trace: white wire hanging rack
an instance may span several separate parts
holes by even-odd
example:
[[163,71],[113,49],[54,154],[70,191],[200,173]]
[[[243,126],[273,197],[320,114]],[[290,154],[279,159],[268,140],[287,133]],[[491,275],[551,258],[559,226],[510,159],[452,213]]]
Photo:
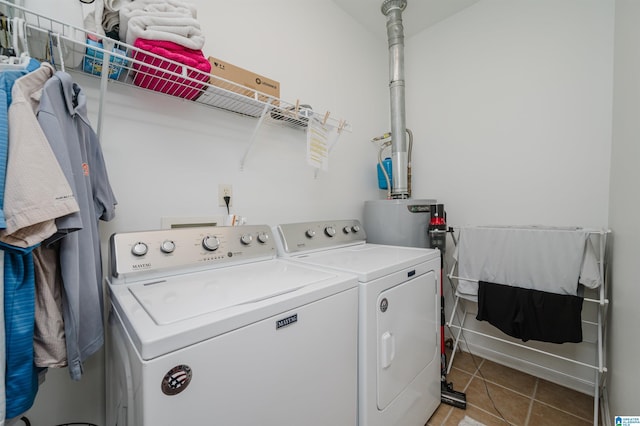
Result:
[[[100,97],[96,132],[101,136],[103,124],[103,111],[108,84],[121,84],[166,95],[183,98],[203,106],[215,108],[258,119],[245,155],[242,161],[242,166],[254,143],[258,129],[264,123],[280,125],[305,130],[311,117],[319,113],[299,102],[291,103],[262,92],[252,89],[142,49],[42,15],[4,0],[0,0],[0,10],[4,10],[11,25],[10,32],[14,33],[23,31],[30,57],[49,62],[59,70],[83,72],[100,80]],[[344,120],[331,117],[327,112],[322,114],[323,124],[340,130],[351,131],[351,125]],[[104,64],[109,64],[108,72],[102,72]],[[100,44],[96,43],[89,44],[88,40],[100,40]]]
[[[607,419],[604,415],[608,409],[606,402],[607,397],[605,384],[608,370],[606,366],[606,329],[607,311],[609,306],[608,289],[608,278],[606,273],[607,261],[607,237],[612,232],[608,229],[588,230],[589,237],[598,249],[598,267],[601,285],[595,291],[598,298],[584,298],[583,301],[593,303],[596,307],[596,321],[582,320],[582,324],[591,327],[595,327],[595,341],[591,342],[585,339],[583,343],[593,346],[595,350],[594,359],[584,362],[575,356],[564,356],[554,352],[537,348],[529,344],[522,344],[515,341],[502,338],[498,335],[486,333],[476,330],[468,325],[468,319],[474,319],[474,311],[466,308],[465,303],[460,303],[464,297],[454,289],[454,305],[446,326],[455,332],[453,349],[447,367],[447,374],[450,372],[456,352],[463,342],[467,345],[464,333],[468,333],[545,356],[549,359],[555,359],[591,370],[594,375],[593,382],[577,376],[574,371],[565,366],[566,371],[546,364],[545,360],[534,362],[519,356],[513,356],[504,352],[499,353],[490,348],[486,348],[487,353],[494,353],[503,358],[511,359],[516,361],[551,373],[556,376],[579,382],[592,389],[594,400],[593,425],[606,424]],[[480,280],[467,277],[461,277],[453,274],[457,267],[457,261],[455,261],[446,277],[456,282],[463,281],[477,282]]]

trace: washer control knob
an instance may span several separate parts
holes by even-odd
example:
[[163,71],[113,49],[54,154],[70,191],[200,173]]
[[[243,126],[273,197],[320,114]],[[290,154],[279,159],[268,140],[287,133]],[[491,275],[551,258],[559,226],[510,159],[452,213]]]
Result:
[[305,234],[308,238],[312,238],[315,237],[316,233],[313,229],[307,229],[305,233]]
[[327,226],[324,231],[327,236],[330,237],[334,237],[336,233],[336,229],[332,226]]
[[204,237],[202,241],[202,247],[209,251],[214,251],[218,249],[220,244],[218,238],[214,236],[209,235],[205,237]]
[[257,238],[258,242],[263,244],[268,242],[269,238],[269,236],[267,233],[263,232],[262,232],[258,234]]
[[160,248],[163,253],[172,253],[175,249],[176,246],[175,245],[174,241],[168,240],[164,240],[166,241],[163,241]]
[[343,229],[343,233],[345,234],[349,234],[351,232],[351,228],[349,226],[345,226]]
[[143,242],[138,242],[133,245],[131,251],[134,256],[144,256],[148,251],[148,245]]
[[358,233],[361,229],[359,225],[355,225],[351,227],[351,228],[354,233]]
[[249,234],[243,234],[241,237],[241,243],[244,245],[248,245],[252,243],[253,239],[253,237]]

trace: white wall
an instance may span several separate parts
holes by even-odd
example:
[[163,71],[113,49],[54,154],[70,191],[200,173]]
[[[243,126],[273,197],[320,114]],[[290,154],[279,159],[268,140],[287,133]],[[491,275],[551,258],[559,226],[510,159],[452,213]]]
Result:
[[256,121],[221,111],[192,107],[188,102],[143,94],[110,97],[113,107],[108,110],[103,146],[111,168],[118,171],[111,176],[119,200],[118,217],[110,228],[120,230],[158,227],[160,216],[221,214],[225,210],[217,205],[217,187],[220,182],[233,184],[234,198],[232,202],[237,213],[248,217],[250,223],[272,223],[328,217],[360,217],[362,197],[376,197],[375,186],[368,181],[375,178],[373,160],[365,157],[372,149],[368,140],[381,127],[377,123],[386,119],[386,67],[375,67],[384,50],[330,1],[197,1],[199,18],[206,33],[205,55],[212,55],[280,81],[282,99],[293,103],[297,100],[310,105],[322,115],[328,109],[334,118],[344,118],[352,125],[353,133],[343,133],[330,158],[329,173],[319,172],[317,179],[305,159],[305,133],[295,130],[263,126],[259,131],[256,144],[242,172],[239,167]]
[[[607,227],[608,206],[613,66],[614,5],[611,1],[591,0],[546,0],[534,1],[483,0],[406,41],[407,125],[414,131],[413,172],[414,196],[435,198],[446,205],[449,225],[575,225],[587,227]],[[471,350],[477,353],[585,392],[590,390],[582,381],[593,381],[593,370],[561,362],[470,335]],[[592,344],[576,345],[537,345],[542,349],[591,363],[596,351]],[[524,359],[549,365],[577,376],[578,380],[559,376],[530,365]],[[502,333],[473,320],[469,325],[483,332],[503,337]],[[585,340],[593,340],[593,330],[586,330]],[[454,305],[449,293],[447,311]]]
[[[288,128],[268,126],[260,127],[255,147],[241,172],[240,163],[257,120],[218,110],[196,106],[187,101],[112,85],[107,98],[102,145],[113,188],[118,200],[117,216],[112,222],[100,225],[104,241],[114,232],[159,228],[163,216],[217,216],[226,212],[217,203],[218,183],[227,183],[233,186],[232,210],[247,217],[252,224],[270,224],[332,218],[361,218],[363,200],[378,197],[375,163],[377,153],[369,140],[388,129],[388,73],[385,44],[374,38],[329,0],[222,1],[197,0],[198,16],[207,38],[203,52],[280,81],[282,100],[309,104],[322,115],[328,109],[333,118],[347,120],[353,130],[342,134],[329,158],[329,171],[316,174],[306,163],[305,132]],[[48,426],[65,422],[88,421],[104,425],[104,393],[103,352],[88,360],[86,373],[80,383],[71,383],[66,369],[51,371],[41,388],[34,407],[28,414],[33,426]],[[90,113],[96,123],[98,81],[74,73],[75,78],[88,92]]]
[[446,204],[450,224],[528,224],[606,226],[610,151],[612,79],[613,2],[597,0],[550,0],[528,1],[483,0],[407,41],[407,123],[416,135],[417,145],[414,152],[414,185],[416,196],[434,197]]
[[610,406],[612,415],[633,415],[638,412],[638,401],[637,384],[640,380],[637,355],[640,351],[640,342],[637,338],[637,325],[640,321],[640,314],[637,308],[637,302],[640,298],[640,284],[635,266],[640,256],[637,242],[640,237],[640,228],[637,221],[640,199],[637,188],[640,177],[638,162],[640,155],[640,123],[637,118],[640,105],[640,31],[637,24],[640,19],[640,4],[633,0],[616,0],[616,20],[613,133],[610,202],[610,225],[614,232],[612,255],[612,298],[609,347],[610,365]]

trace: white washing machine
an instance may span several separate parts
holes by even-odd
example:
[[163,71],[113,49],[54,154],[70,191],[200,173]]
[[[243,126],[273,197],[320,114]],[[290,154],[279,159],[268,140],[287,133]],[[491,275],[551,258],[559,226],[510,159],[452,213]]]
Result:
[[107,344],[107,426],[161,426],[192,425],[248,426],[355,425],[357,420],[357,280],[355,276],[290,262],[278,258],[272,231],[268,226],[190,228],[114,234],[110,241],[110,271],[108,280],[111,302]]
[[440,268],[440,254],[439,250],[371,244],[366,243],[366,234],[357,220],[327,221],[285,224],[274,227],[278,245],[279,255],[305,265],[310,265],[356,274],[359,281],[359,368],[358,425],[363,426],[424,426],[440,403],[440,367],[439,326],[440,304],[439,292]]

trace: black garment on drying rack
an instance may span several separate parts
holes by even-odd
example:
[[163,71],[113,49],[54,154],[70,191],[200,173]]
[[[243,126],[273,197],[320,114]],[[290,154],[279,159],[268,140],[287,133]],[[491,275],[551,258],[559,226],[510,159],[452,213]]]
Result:
[[478,311],[476,319],[481,321],[485,320],[505,333],[513,337],[519,338],[524,341],[533,340],[555,343],[563,343],[567,342],[578,343],[582,341],[582,334],[581,315],[583,298],[578,296],[558,294],[480,281],[478,292]]

